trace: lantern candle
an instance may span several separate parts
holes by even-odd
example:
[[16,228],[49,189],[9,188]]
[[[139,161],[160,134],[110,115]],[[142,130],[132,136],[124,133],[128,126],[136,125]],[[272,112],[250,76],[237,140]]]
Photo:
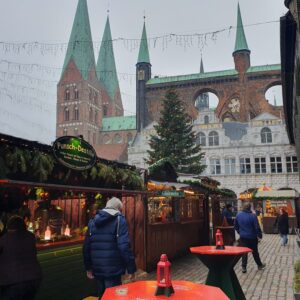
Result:
[[222,231],[221,233],[220,229],[217,229],[216,236],[216,249],[220,250],[224,250],[225,249],[224,245]]
[[45,233],[44,240],[50,240],[51,238],[51,231],[49,226],[47,226]]
[[155,294],[156,296],[160,295],[164,295],[168,297],[170,297],[174,292],[171,281],[170,270],[171,263],[169,262],[166,254],[162,254],[160,260],[157,265],[157,288]]

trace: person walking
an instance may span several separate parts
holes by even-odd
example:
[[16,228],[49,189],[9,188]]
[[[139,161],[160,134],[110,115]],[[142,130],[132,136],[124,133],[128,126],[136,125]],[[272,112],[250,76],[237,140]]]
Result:
[[281,237],[281,245],[285,247],[286,246],[288,242],[289,224],[288,219],[288,215],[284,208],[280,208],[278,217],[277,218],[275,222],[275,227],[277,224],[278,228],[278,231]]
[[[240,236],[240,245],[252,249],[253,257],[257,265],[259,270],[263,270],[267,266],[263,263],[261,261],[258,250],[258,239],[262,239],[262,232],[257,219],[256,215],[252,213],[251,208],[251,204],[246,202],[243,206],[243,210],[240,212],[238,214],[235,221],[235,229]],[[247,272],[247,266],[248,256],[246,253],[242,258],[242,272],[245,273]]]
[[37,259],[36,243],[34,234],[26,230],[26,226],[22,217],[14,215],[7,221],[7,231],[4,235],[0,237],[0,300],[34,300],[42,278],[42,274],[40,266]]
[[96,216],[89,221],[88,228],[83,247],[84,265],[89,279],[96,279],[99,287],[99,298],[100,300],[106,288],[121,285],[121,275],[125,274],[126,270],[129,275],[129,280],[134,281],[136,269],[135,259],[132,251],[130,245],[128,230],[125,218],[121,213],[122,207],[122,203],[120,199],[113,197],[107,203],[104,209],[97,211]]
[[223,224],[225,221],[228,225],[229,226],[233,226],[234,224],[233,211],[232,213],[233,208],[231,204],[227,204],[225,208],[223,209],[222,214],[222,220]]

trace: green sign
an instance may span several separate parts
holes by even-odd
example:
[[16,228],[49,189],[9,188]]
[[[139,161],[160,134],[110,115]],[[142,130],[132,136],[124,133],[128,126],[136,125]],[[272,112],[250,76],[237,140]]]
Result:
[[169,190],[161,190],[163,191],[159,191],[159,193],[161,196],[170,197],[179,197],[181,198],[185,196],[184,192],[183,191]]
[[64,136],[59,138],[54,142],[53,147],[54,155],[59,162],[63,165],[71,169],[81,171],[89,169],[95,164],[97,157],[96,153],[93,147],[88,143],[82,139],[77,137],[69,136]]

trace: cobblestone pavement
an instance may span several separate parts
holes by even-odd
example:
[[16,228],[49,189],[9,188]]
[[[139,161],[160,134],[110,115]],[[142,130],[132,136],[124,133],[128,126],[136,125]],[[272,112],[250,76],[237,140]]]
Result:
[[[241,271],[241,262],[239,262],[235,268],[236,273],[245,294],[247,300],[294,300],[292,285],[294,272],[293,267],[294,263],[300,258],[300,248],[298,248],[295,235],[289,235],[289,244],[285,247],[280,246],[280,237],[277,235],[265,235],[259,245],[259,251],[262,262],[266,263],[266,268],[261,271],[258,270],[251,254],[249,255],[247,273],[243,274]],[[193,255],[188,256],[175,260],[172,264],[171,270],[173,279],[187,280],[199,283],[204,283],[208,272],[206,267]],[[149,280],[156,279],[156,272],[152,272],[144,276]]]

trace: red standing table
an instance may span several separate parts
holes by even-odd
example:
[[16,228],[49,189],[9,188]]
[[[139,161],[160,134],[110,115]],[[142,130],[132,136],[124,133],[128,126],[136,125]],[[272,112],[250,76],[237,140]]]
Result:
[[215,286],[221,288],[228,297],[232,300],[246,300],[245,296],[234,271],[234,267],[239,260],[244,254],[252,252],[250,248],[243,247],[225,246],[225,250],[217,250],[215,246],[201,246],[199,247],[191,247],[190,250],[193,254],[196,254],[199,259],[206,265],[209,271],[206,281],[206,285]]
[[215,287],[207,286],[202,284],[198,284],[187,281],[172,281],[172,284],[175,291],[176,292],[169,297],[163,296],[155,296],[155,292],[157,285],[157,281],[136,281],[138,282],[130,283],[106,289],[104,294],[101,300],[118,300],[116,299],[125,300],[147,300],[166,299],[173,300],[177,299],[182,300],[229,300],[229,298],[223,293],[221,289]]

